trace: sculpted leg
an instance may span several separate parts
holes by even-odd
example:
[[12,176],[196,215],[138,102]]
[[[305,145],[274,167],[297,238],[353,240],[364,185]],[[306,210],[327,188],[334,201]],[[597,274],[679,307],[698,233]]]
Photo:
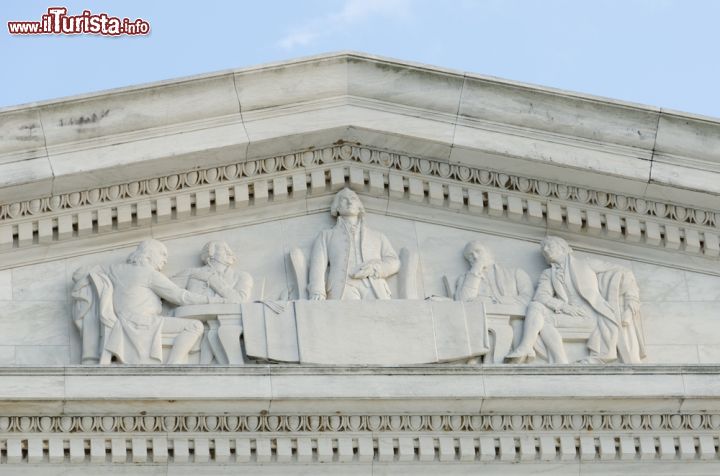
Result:
[[544,305],[536,302],[531,302],[528,307],[524,322],[523,331],[523,336],[517,348],[506,356],[506,360],[521,362],[529,358],[534,356],[533,348],[544,326],[546,309]]
[[171,352],[167,364],[183,364],[187,362],[187,358],[192,348],[202,336],[204,329],[202,322],[193,319],[173,318],[164,318],[163,323],[163,332],[179,332],[179,335],[175,338]]
[[239,315],[236,316],[220,316],[220,326],[218,330],[218,336],[221,343],[223,352],[226,357],[227,363],[232,364],[245,364],[241,342],[241,336],[243,331],[242,322]]
[[549,356],[554,363],[563,364],[568,364],[568,359],[564,349],[562,338],[560,334],[555,327],[549,325],[545,325],[541,332],[541,336],[548,352]]

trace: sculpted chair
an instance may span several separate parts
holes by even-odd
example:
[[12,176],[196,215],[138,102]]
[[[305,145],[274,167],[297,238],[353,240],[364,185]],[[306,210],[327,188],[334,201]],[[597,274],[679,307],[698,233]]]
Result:
[[220,364],[245,364],[241,341],[243,330],[240,303],[251,301],[255,282],[249,273],[234,269],[237,257],[229,245],[222,240],[212,240],[205,243],[200,253],[201,267],[185,269],[173,278],[181,287],[191,292],[206,296],[211,299],[221,299],[223,303],[204,304],[178,307],[175,311],[175,317],[187,317],[204,321],[206,327],[201,344],[200,364],[209,364],[214,360]]
[[[507,268],[496,263],[490,250],[479,239],[468,243],[462,253],[470,265],[470,269],[459,277],[453,287],[447,277],[442,277],[446,298],[459,301],[483,303],[492,352],[492,362],[499,363],[505,361],[506,356],[514,362],[528,360],[537,355],[552,363],[565,363],[569,361],[565,348],[580,352],[586,348],[592,350],[601,345],[598,317],[594,314],[560,312],[564,302],[553,297],[547,272],[542,275],[537,291],[526,272],[520,269]],[[604,279],[613,278],[617,288],[622,284],[630,289],[634,280],[629,272],[618,273],[619,268],[607,265],[595,265],[598,272],[612,271],[612,273],[601,273]],[[636,337],[621,340],[618,350],[623,361],[639,361],[637,346],[623,344],[637,342]],[[538,321],[538,306],[542,307],[541,302],[550,305],[556,312],[544,313]],[[566,242],[556,238],[548,238],[543,242],[557,242],[570,252]],[[629,295],[615,290],[616,302]],[[594,282],[595,274],[591,273],[584,280]],[[609,289],[608,285],[599,283],[594,286]],[[631,326],[623,335],[636,332]],[[603,295],[612,295],[610,291],[603,291]],[[526,324],[529,315],[532,323]],[[522,354],[518,357],[518,348]],[[601,334],[608,334],[609,329]],[[516,350],[510,353],[511,347]]]
[[566,241],[559,237],[549,236],[541,241],[542,253],[549,267],[541,273],[536,290],[526,312],[520,341],[506,358],[511,362],[520,363],[532,359],[537,349],[546,351],[549,361],[562,364],[577,360],[568,357],[564,343],[572,338],[584,340],[588,356],[579,361],[586,363],[610,363],[618,360],[624,363],[640,363],[646,354],[640,316],[639,290],[634,275],[628,268],[615,264],[594,259],[576,257]]
[[[71,295],[74,301],[73,308],[73,322],[82,336],[82,344],[81,363],[86,364],[111,365],[114,356],[106,349],[107,341],[113,328],[117,325],[117,321],[112,304],[112,283],[100,266],[94,266],[90,268],[79,268],[73,275],[74,284]],[[181,332],[161,332],[162,354],[166,361],[176,338]],[[190,350],[188,361],[193,364],[199,362],[200,341],[198,340]]]
[[443,288],[446,295],[438,299],[442,299],[472,302],[476,301],[482,304],[485,314],[485,323],[488,335],[487,345],[489,350],[483,359],[483,363],[503,364],[506,356],[519,340],[519,335],[522,331],[522,325],[527,307],[525,303],[504,304],[495,302],[484,302],[474,299],[459,299],[458,294],[451,285],[447,276],[443,276]]

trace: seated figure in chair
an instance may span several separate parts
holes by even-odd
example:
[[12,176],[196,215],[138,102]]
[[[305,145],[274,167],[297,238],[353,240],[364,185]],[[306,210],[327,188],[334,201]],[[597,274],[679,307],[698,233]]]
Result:
[[[229,303],[243,303],[251,300],[253,287],[253,279],[249,273],[241,271],[236,271],[232,268],[237,259],[228,244],[223,241],[212,240],[206,243],[201,250],[200,258],[204,265],[198,268],[190,268],[172,278],[186,289],[191,292],[212,298],[220,298]],[[209,320],[208,328],[204,334],[201,344],[200,364],[210,364],[214,358],[219,363],[228,363],[227,350],[223,348],[222,337],[218,320]],[[241,326],[238,334],[242,333]],[[230,340],[235,341],[235,336]]]
[[540,339],[551,361],[558,363],[568,363],[561,336],[556,327],[559,319],[564,318],[568,319],[590,317],[595,318],[596,326],[587,343],[590,356],[585,362],[592,363],[607,363],[618,359],[626,363],[638,363],[645,355],[641,330],[639,326],[639,293],[633,274],[626,268],[602,261],[576,258],[566,241],[558,237],[548,236],[541,243],[542,253],[550,267],[541,274],[534,297],[528,307],[525,319],[522,339],[517,348],[506,356],[506,360],[513,362],[522,362],[535,357],[534,348]]
[[[167,261],[167,248],[157,240],[147,240],[140,243],[135,251],[129,255],[126,263],[112,265],[105,267],[95,266],[84,276],[74,276],[76,283],[72,293],[76,303],[76,323],[78,312],[82,312],[82,327],[97,328],[101,335],[94,337],[83,332],[83,339],[97,339],[97,350],[100,354],[100,364],[109,364],[113,355],[120,363],[135,364],[163,364],[162,334],[176,334],[167,364],[186,364],[188,355],[203,334],[203,324],[196,320],[162,316],[162,300],[178,305],[203,304],[214,302],[225,302],[225,298],[204,296],[180,288],[161,272]],[[88,361],[88,356],[83,355],[83,362]],[[99,321],[90,326],[91,319]]]
[[458,278],[455,285],[454,300],[459,301],[481,301],[489,303],[512,304],[527,304],[533,296],[533,287],[531,279],[523,270],[502,267],[496,263],[490,251],[478,239],[470,242],[465,246],[463,254],[470,265],[470,269]]
[[252,298],[253,280],[250,274],[242,271],[234,271],[233,266],[237,260],[237,258],[226,242],[213,240],[208,242],[203,246],[200,258],[204,265],[198,268],[191,268],[177,275],[173,280],[180,280],[184,288],[194,293],[206,296],[223,298],[226,302],[235,303],[247,302]]
[[[470,269],[457,279],[453,295],[454,300],[470,302],[477,301],[487,304],[514,304],[521,305],[523,309],[531,299],[533,292],[532,281],[525,271],[520,269],[506,268],[496,263],[492,254],[478,239],[467,243],[462,254],[470,265]],[[502,353],[511,345],[509,341],[503,350],[503,344],[498,344],[498,328],[491,327],[488,331],[496,337],[492,348],[497,349],[499,345]],[[480,362],[480,358],[472,358],[466,363],[475,364]],[[511,339],[512,334],[503,333],[506,339]],[[492,350],[491,357],[497,350]],[[489,346],[487,339],[485,345]]]
[[314,242],[309,262],[308,294],[310,299],[315,300],[333,299],[338,300],[390,299],[391,295],[386,279],[400,270],[400,260],[387,238],[381,233],[370,229],[364,222],[365,210],[358,196],[352,190],[345,188],[336,194],[331,205],[331,214],[338,219],[333,229],[323,230]]

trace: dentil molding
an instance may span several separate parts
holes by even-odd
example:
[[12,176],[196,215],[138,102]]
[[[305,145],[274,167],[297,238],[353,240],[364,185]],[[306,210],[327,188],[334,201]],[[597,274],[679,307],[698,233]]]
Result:
[[[5,204],[0,207],[0,245],[5,268],[38,261],[37,247],[45,249],[43,260],[72,255],[78,248],[63,244],[83,238],[83,249],[109,249],[137,241],[137,231],[164,224],[177,224],[193,218],[225,213],[221,224],[204,221],[203,227],[208,231],[232,223],[241,224],[267,220],[268,211],[260,219],[252,213],[238,214],[242,209],[327,196],[331,192],[348,185],[362,194],[405,205],[391,212],[400,217],[419,218],[413,206],[434,207],[472,216],[564,232],[570,238],[632,244],[647,249],[668,250],[667,258],[680,252],[710,259],[707,263],[695,260],[689,268],[717,274],[715,263],[720,251],[720,212],[655,201],[484,169],[350,144],[340,144],[322,148],[142,180]],[[460,226],[480,231],[484,228],[465,220]],[[123,232],[131,232],[128,239],[122,240]],[[294,214],[309,213],[303,207]],[[103,237],[113,234],[111,242]],[[387,207],[377,212],[388,213]]]

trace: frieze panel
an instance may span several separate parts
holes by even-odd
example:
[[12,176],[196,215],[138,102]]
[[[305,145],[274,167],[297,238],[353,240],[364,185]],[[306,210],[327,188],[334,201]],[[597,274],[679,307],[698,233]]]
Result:
[[[73,319],[82,336],[82,362],[86,364],[186,364],[191,353],[200,351],[199,363],[242,364],[261,361],[337,365],[400,365],[466,361],[475,365],[486,356],[488,363],[504,360],[515,364],[534,360],[537,350],[548,363],[569,364],[564,344],[570,327],[572,336],[585,342],[585,356],[580,363],[641,363],[645,354],[638,285],[631,270],[613,263],[576,258],[566,241],[550,235],[540,245],[549,268],[543,272],[535,290],[526,272],[494,264],[490,251],[478,242],[470,242],[463,252],[471,267],[457,282],[454,294],[446,284],[448,296],[428,296],[427,300],[409,299],[407,292],[413,280],[400,268],[412,267],[411,251],[404,250],[402,261],[386,236],[365,223],[365,208],[356,193],[346,188],[336,193],[329,211],[336,221],[334,227],[319,232],[307,260],[299,248],[289,252],[298,287],[284,291],[285,300],[251,300],[253,278],[247,273],[232,270],[236,257],[226,242],[208,241],[200,252],[204,267],[185,270],[177,276],[183,288],[161,273],[168,260],[168,249],[157,240],[143,240],[124,263],[83,267],[73,272]],[[386,279],[399,274],[401,295],[393,296]],[[178,307],[173,311],[163,310],[163,302]],[[576,328],[585,326],[585,335],[578,336]],[[510,322],[522,323],[522,332]],[[294,293],[298,300],[286,299]]]

